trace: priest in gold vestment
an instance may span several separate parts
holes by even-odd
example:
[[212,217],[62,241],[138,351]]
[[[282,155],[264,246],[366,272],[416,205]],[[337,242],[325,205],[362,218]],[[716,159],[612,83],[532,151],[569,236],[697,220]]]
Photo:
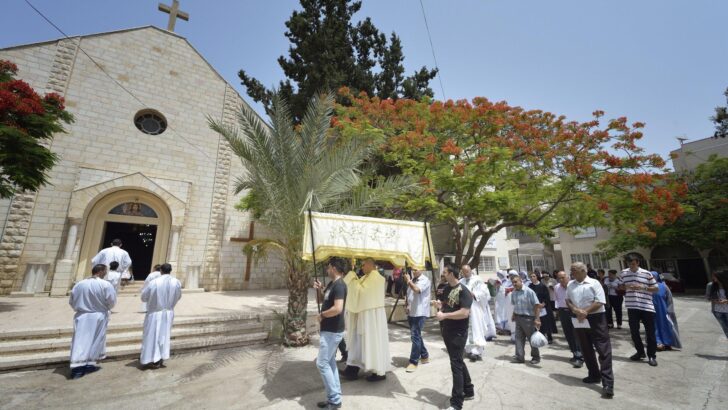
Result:
[[344,376],[349,379],[356,379],[360,369],[372,372],[367,378],[368,381],[377,381],[385,379],[390,366],[390,359],[387,321],[384,300],[384,293],[386,282],[376,269],[374,259],[368,258],[363,261],[362,270],[364,274],[360,277],[352,270],[344,279],[348,289],[346,305],[346,342],[348,346],[348,354],[347,367],[344,372]]

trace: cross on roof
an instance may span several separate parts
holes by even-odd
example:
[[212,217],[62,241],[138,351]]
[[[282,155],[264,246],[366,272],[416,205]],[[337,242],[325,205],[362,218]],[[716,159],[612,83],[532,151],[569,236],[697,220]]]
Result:
[[179,9],[179,0],[173,0],[173,3],[171,7],[162,3],[159,3],[158,10],[169,14],[169,19],[168,23],[167,30],[173,32],[177,18],[187,21],[189,21],[189,14],[180,10]]

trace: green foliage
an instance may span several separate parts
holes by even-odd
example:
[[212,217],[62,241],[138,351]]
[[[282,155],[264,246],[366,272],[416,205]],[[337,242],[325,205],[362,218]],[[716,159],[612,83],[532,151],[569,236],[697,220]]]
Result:
[[[714,123],[716,130],[714,137],[719,138],[724,138],[728,137],[728,106],[720,106],[715,108],[715,115],[710,118]],[[728,87],[724,93],[724,94],[728,103]]]
[[[344,86],[384,98],[419,98],[433,95],[428,82],[436,76],[437,71],[423,67],[408,77],[404,77],[403,52],[400,39],[393,32],[389,39],[375,27],[369,17],[354,25],[351,20],[361,7],[361,1],[339,0],[300,0],[302,10],[294,11],[286,24],[287,30],[285,34],[291,43],[288,59],[280,55],[278,62],[287,78],[278,85],[280,96],[290,103],[291,115],[295,122],[301,121],[310,98],[320,92],[335,91]],[[239,76],[249,96],[271,110],[274,91],[267,88],[259,81],[240,69]]]
[[53,137],[55,133],[64,132],[63,123],[70,124],[74,119],[64,108],[62,98],[56,94],[49,94],[44,97],[39,96],[27,83],[14,78],[18,67],[7,61],[0,60],[0,198],[9,198],[19,191],[34,191],[48,183],[48,172],[59,158],[45,146]]
[[654,235],[616,235],[603,245],[607,250],[625,251],[641,246],[649,247],[684,242],[692,245],[698,249],[711,249],[716,248],[728,253],[728,158],[712,155],[707,162],[700,164],[694,171],[673,176],[685,184],[687,191],[686,196],[681,199],[680,203],[685,213],[672,223],[668,223],[660,226],[653,226]]

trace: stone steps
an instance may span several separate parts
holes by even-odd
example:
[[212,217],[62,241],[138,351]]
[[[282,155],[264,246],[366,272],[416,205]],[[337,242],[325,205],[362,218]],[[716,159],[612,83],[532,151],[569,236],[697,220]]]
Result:
[[[190,350],[209,349],[265,343],[269,338],[269,324],[255,316],[212,316],[210,317],[184,318],[175,319],[172,331],[172,353]],[[0,372],[25,368],[45,367],[67,363],[69,359],[70,345],[73,332],[73,328],[60,328],[56,329],[45,329],[23,330],[0,332]],[[107,358],[131,358],[139,355],[142,336],[142,322],[131,324],[111,324],[107,332]]]

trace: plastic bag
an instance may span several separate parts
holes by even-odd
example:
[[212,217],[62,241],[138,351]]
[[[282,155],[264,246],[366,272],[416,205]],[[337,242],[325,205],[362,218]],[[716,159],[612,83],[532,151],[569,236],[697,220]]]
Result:
[[541,332],[537,330],[531,335],[530,340],[530,344],[532,348],[541,348],[547,345],[548,344],[548,340],[547,339]]

